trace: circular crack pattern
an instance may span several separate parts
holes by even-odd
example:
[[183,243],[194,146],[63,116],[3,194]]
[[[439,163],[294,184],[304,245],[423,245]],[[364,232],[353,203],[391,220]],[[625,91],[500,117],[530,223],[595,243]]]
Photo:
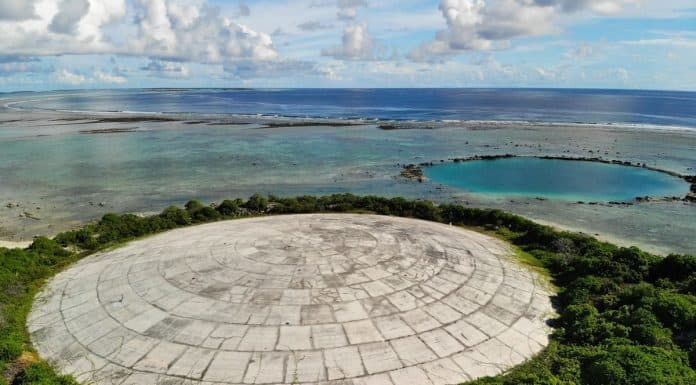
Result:
[[36,300],[27,324],[38,352],[63,373],[74,374],[81,382],[93,384],[311,384],[337,380],[342,384],[450,384],[501,373],[533,356],[547,345],[549,331],[544,322],[552,312],[547,285],[536,274],[514,262],[510,249],[502,241],[447,225],[410,219],[365,215],[336,215],[320,214],[269,217],[221,222],[181,229],[134,242],[122,248],[89,256],[54,278]]

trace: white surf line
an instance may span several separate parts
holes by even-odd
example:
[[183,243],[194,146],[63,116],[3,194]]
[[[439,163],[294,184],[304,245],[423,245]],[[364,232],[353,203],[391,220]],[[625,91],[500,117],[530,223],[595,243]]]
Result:
[[[275,114],[253,113],[225,113],[219,114],[215,113],[209,114],[204,113],[141,111],[130,110],[118,111],[102,111],[55,109],[30,108],[16,107],[20,104],[49,100],[59,99],[72,94],[58,94],[39,98],[12,101],[4,104],[5,108],[16,111],[43,111],[65,113],[101,115],[117,114],[138,115],[159,115],[172,116],[193,114],[204,117],[207,115],[214,116],[218,115],[242,118],[259,118],[273,120],[291,120],[311,122],[330,122],[335,121],[362,124],[366,122],[379,123],[400,123],[395,120],[363,117],[359,118],[334,118],[286,116]],[[611,122],[561,122],[525,120],[511,120],[444,119],[440,120],[409,120],[400,122],[408,124],[415,124],[438,123],[451,127],[456,124],[466,125],[486,125],[507,127],[518,125],[542,127],[574,127],[610,129],[627,129],[661,131],[676,131],[685,132],[696,131],[695,127],[669,125],[662,125],[635,123]]]
[[2,106],[6,108],[17,111],[39,110],[46,111],[56,111],[54,110],[48,109],[32,108],[28,108],[16,107],[17,104],[29,103],[47,100],[58,99],[62,97],[67,96],[67,94],[57,95],[47,96],[39,98],[33,99],[17,100],[6,103]]
[[[696,127],[672,125],[640,124],[642,123],[604,122],[599,123],[589,122],[552,122],[521,120],[439,120],[441,121],[434,120],[433,122],[439,122],[451,127],[455,124],[460,124],[465,126],[476,125],[488,125],[502,127],[509,127],[519,125],[527,127],[575,127],[590,128],[613,129],[630,129],[641,130],[664,131],[696,131]],[[427,123],[428,121],[421,122],[417,121],[414,123]],[[413,124],[409,120],[408,124]]]

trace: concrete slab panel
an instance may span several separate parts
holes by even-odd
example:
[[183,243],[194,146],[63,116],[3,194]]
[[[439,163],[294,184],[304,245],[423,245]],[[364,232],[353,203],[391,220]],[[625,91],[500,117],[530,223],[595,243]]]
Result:
[[452,384],[503,372],[535,355],[548,344],[549,329],[544,322],[553,314],[545,280],[515,261],[511,250],[500,241],[481,234],[446,225],[411,219],[366,215],[321,214],[268,217],[220,222],[175,230],[85,258],[51,280],[37,297],[27,324],[37,351],[63,373],[76,373],[91,368],[90,374],[77,379],[94,385],[137,384],[237,385],[242,384],[348,384],[353,385]]

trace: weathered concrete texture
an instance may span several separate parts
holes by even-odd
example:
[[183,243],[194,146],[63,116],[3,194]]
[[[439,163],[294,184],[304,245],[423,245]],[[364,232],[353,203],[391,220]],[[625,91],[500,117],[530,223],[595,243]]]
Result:
[[61,371],[89,384],[353,384],[451,384],[503,372],[540,351],[548,343],[545,321],[552,311],[547,287],[539,277],[511,260],[510,251],[502,242],[480,234],[445,225],[409,219],[362,215],[299,215],[228,221],[177,230],[133,243],[119,249],[88,257],[53,279],[38,297],[27,324],[38,352]]

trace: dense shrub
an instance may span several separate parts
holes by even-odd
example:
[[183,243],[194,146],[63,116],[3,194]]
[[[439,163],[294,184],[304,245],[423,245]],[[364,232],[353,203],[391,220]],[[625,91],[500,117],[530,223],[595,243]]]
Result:
[[562,314],[559,320],[562,329],[561,334],[566,341],[579,345],[594,345],[613,337],[623,337],[628,335],[628,330],[620,325],[610,322],[604,318],[597,308],[588,303],[568,306]]
[[657,280],[661,278],[665,278],[674,281],[683,281],[689,278],[696,269],[696,259],[692,256],[672,254],[654,263],[651,270],[651,276],[652,280]]
[[241,208],[244,203],[240,198],[235,200],[225,200],[219,204],[216,208],[217,211],[220,215],[229,217],[230,216],[234,216],[239,214]]
[[65,257],[71,254],[66,250],[57,242],[55,240],[44,237],[36,237],[28,248],[27,250],[35,253],[44,257]]
[[260,194],[254,194],[244,205],[245,208],[253,212],[262,213],[266,212],[268,209],[268,200]]
[[684,354],[677,350],[669,350],[660,348],[628,345],[611,346],[588,362],[584,377],[584,383],[600,385],[690,385],[696,383],[696,373],[689,367]]
[[222,216],[214,208],[210,207],[203,207],[192,213],[192,221],[197,223],[213,221],[218,219]]
[[653,310],[662,324],[674,331],[675,334],[687,333],[696,331],[696,297],[670,292],[660,291],[653,305]]
[[57,242],[63,246],[71,245],[81,247],[81,248],[90,250],[95,248],[98,246],[94,238],[94,234],[92,230],[92,226],[89,225],[84,228],[72,231],[70,231],[58,234],[54,239]]
[[160,217],[165,228],[174,228],[179,226],[183,226],[187,225],[191,223],[191,217],[188,211],[179,208],[175,206],[170,206],[161,213],[159,217]]
[[204,206],[202,203],[196,200],[192,200],[188,202],[187,202],[184,207],[190,213],[192,213],[203,208]]

